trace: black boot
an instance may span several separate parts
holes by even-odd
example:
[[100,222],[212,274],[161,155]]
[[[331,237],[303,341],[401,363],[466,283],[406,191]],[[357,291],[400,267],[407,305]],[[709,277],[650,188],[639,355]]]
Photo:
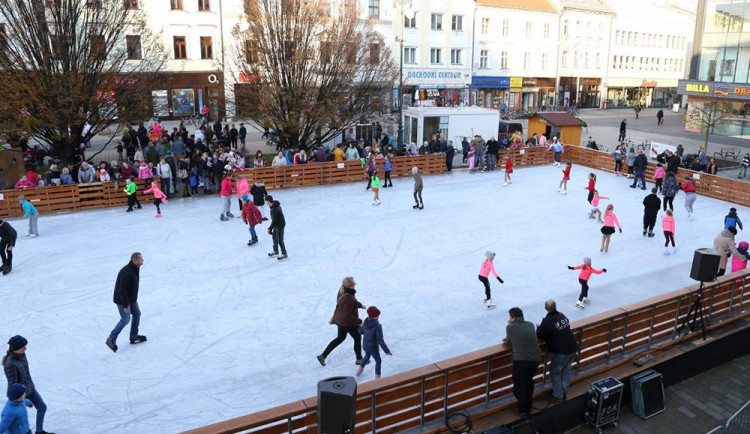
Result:
[[9,274],[10,273],[12,269],[12,265],[11,264],[7,264],[3,266],[2,270],[2,274],[5,275]]

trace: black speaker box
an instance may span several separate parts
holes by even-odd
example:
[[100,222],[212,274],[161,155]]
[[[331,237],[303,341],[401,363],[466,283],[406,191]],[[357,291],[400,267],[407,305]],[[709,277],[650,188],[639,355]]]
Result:
[[318,434],[338,434],[353,433],[355,424],[356,412],[357,382],[354,377],[332,377],[318,382],[317,405]]
[[720,260],[720,254],[715,250],[707,248],[703,248],[695,250],[690,276],[694,280],[702,282],[710,282],[714,280],[718,271]]
[[630,381],[632,404],[634,413],[643,419],[647,419],[660,413],[666,410],[665,394],[663,386],[662,375],[652,370],[647,370],[631,377]]

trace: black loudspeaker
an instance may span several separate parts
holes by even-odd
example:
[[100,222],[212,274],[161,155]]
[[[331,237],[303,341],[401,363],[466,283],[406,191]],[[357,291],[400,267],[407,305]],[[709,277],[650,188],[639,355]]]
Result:
[[643,419],[647,419],[660,413],[666,410],[665,396],[662,379],[662,375],[652,370],[648,370],[635,375],[630,378],[632,404],[634,413]]
[[317,405],[318,434],[338,434],[353,433],[355,424],[356,412],[357,382],[354,377],[332,377],[318,382]]
[[694,280],[702,282],[710,282],[714,280],[718,271],[720,260],[720,254],[715,250],[707,248],[703,248],[695,250],[690,276]]

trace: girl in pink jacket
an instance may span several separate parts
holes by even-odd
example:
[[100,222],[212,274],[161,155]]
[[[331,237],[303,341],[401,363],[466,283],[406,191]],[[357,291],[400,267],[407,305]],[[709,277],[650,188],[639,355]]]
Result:
[[589,219],[593,219],[596,214],[599,223],[603,223],[601,210],[598,207],[600,200],[606,200],[610,198],[608,197],[600,196],[598,190],[593,190],[593,196],[590,202],[592,208],[589,214]]
[[239,215],[242,215],[243,206],[243,202],[242,197],[245,196],[250,196],[250,188],[248,182],[246,178],[243,177],[239,179],[236,185],[237,195],[238,200],[239,204]]
[[603,233],[602,244],[600,251],[601,252],[607,253],[610,241],[610,237],[615,231],[614,226],[616,225],[618,228],[620,233],[623,233],[619,222],[616,216],[613,211],[614,207],[612,204],[608,205],[604,214],[604,223],[601,229],[602,235]]
[[747,241],[743,241],[739,243],[737,250],[744,256],[733,255],[732,260],[732,272],[735,272],[743,270],[747,267],[748,261],[750,258],[750,253],[747,251],[750,245]]
[[579,278],[579,282],[581,285],[581,290],[576,306],[581,309],[585,308],[584,303],[589,303],[588,292],[589,289],[588,284],[591,274],[599,274],[607,272],[606,267],[600,270],[594,269],[591,265],[591,257],[586,257],[583,264],[574,267],[572,266],[568,266],[568,270],[573,270],[580,269]]
[[655,182],[655,185],[659,192],[661,192],[662,188],[662,184],[665,177],[666,177],[666,173],[664,169],[660,163],[659,163],[656,168],[654,172],[653,178]]
[[487,251],[485,254],[486,259],[482,262],[478,278],[484,284],[486,299],[484,301],[488,309],[496,307],[491,297],[491,292],[488,277],[491,272],[502,285],[504,282],[498,275],[495,270],[493,261],[495,256],[495,252]]
[[[674,235],[675,233],[675,222],[672,210],[667,210],[666,215],[662,220],[662,226],[665,238],[665,249],[664,254],[668,255],[676,251]],[[672,245],[672,250],[670,251],[669,245],[670,241]]]
[[168,203],[166,194],[160,189],[156,182],[151,179],[151,188],[144,191],[144,194],[153,193],[154,197],[154,204],[157,208],[157,212],[154,217],[158,218],[161,217],[160,208],[161,203],[167,204]]
[[141,179],[148,180],[148,179],[153,177],[153,174],[151,169],[150,169],[145,161],[143,161],[140,165],[138,173],[138,178]]

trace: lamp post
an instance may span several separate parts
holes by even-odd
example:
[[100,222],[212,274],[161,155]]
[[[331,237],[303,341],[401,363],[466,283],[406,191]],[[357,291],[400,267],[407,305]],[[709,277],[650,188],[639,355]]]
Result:
[[399,73],[398,96],[398,127],[397,148],[400,152],[404,145],[403,135],[404,133],[403,116],[403,97],[402,93],[403,85],[403,76],[404,38],[405,20],[407,16],[411,19],[414,15],[413,11],[408,12],[405,10],[406,4],[411,5],[411,0],[396,0],[396,4],[399,6],[401,25],[401,35],[399,39],[400,47],[400,64]]

